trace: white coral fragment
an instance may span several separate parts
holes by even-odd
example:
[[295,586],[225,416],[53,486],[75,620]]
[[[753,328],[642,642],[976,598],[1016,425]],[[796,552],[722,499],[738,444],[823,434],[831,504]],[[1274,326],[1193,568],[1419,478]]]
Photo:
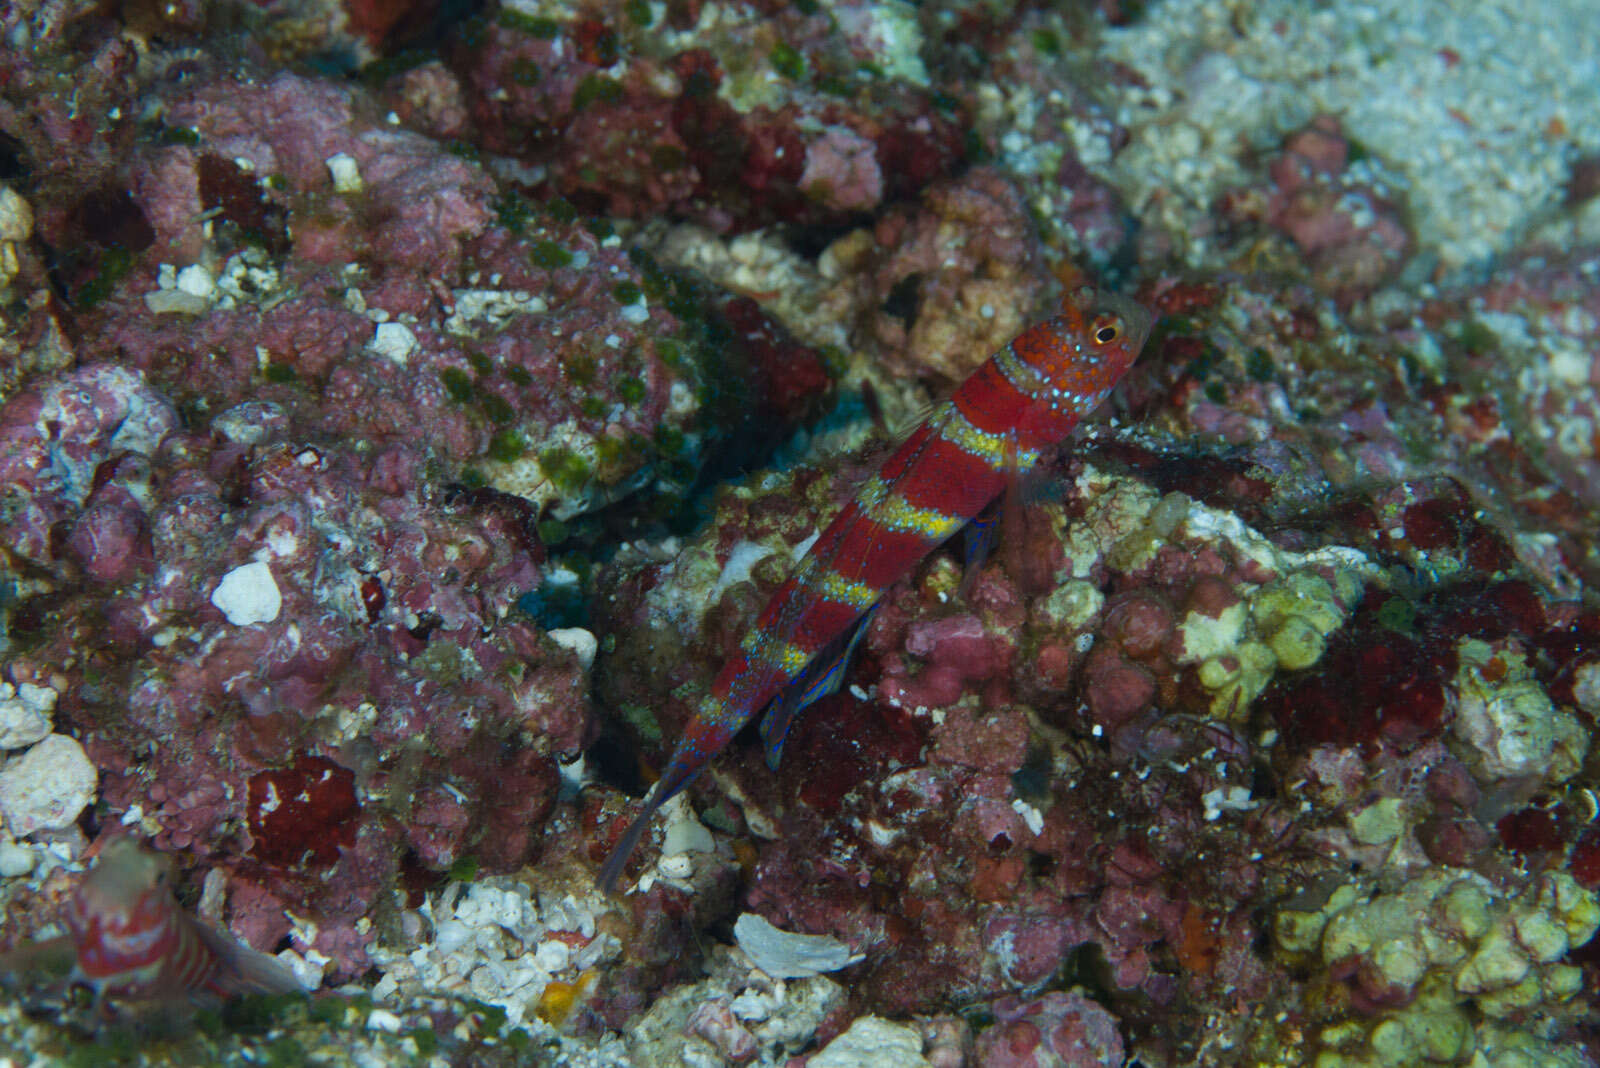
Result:
[[758,915],[745,912],[735,923],[734,934],[739,946],[757,967],[774,978],[804,978],[839,969],[863,959],[860,955],[852,955],[847,945],[829,936],[801,934],[782,930]]
[[225,575],[210,597],[211,602],[233,625],[242,626],[274,621],[280,612],[282,599],[269,565],[263,562],[254,562],[234,569]]
[[58,697],[54,690],[25,682],[15,685],[0,681],[0,749],[16,749],[32,745],[48,735],[52,728],[50,716]]
[[1479,640],[1467,639],[1458,646],[1459,669],[1454,682],[1456,708],[1455,731],[1476,750],[1485,775],[1492,778],[1537,778],[1553,785],[1576,775],[1588,750],[1588,734],[1576,717],[1557,708],[1530,672],[1521,653],[1511,649],[1499,649]]
[[0,812],[13,836],[24,837],[40,830],[58,830],[71,826],[96,794],[97,773],[78,741],[64,735],[52,734],[6,765],[0,772]]

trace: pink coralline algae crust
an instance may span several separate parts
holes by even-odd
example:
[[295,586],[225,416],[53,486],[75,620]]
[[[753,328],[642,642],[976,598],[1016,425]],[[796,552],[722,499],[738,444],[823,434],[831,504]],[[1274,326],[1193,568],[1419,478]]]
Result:
[[[33,48],[8,48],[0,52],[0,83],[8,90],[0,103],[0,127],[24,149],[41,185],[73,190],[73,197],[45,198],[35,208],[41,223],[99,185],[131,140],[128,133],[108,138],[100,117],[114,110],[132,106],[141,83],[133,76],[139,61],[138,43],[112,34],[99,35],[80,43],[67,64],[47,61],[67,47],[65,39],[72,30],[71,20],[41,19],[29,29]],[[0,13],[9,33],[24,16],[19,4]]]
[[[167,102],[167,122],[198,134],[198,143],[149,148],[135,155],[127,179],[136,203],[156,233],[155,253],[170,263],[194,261],[204,246],[202,203],[199,159],[207,154],[248,167],[248,173],[271,180],[298,203],[294,229],[317,241],[334,219],[347,220],[348,240],[361,245],[341,250],[347,260],[360,253],[393,265],[395,271],[449,279],[460,269],[463,239],[482,231],[491,216],[492,181],[472,164],[445,154],[435,143],[402,130],[357,119],[357,100],[348,88],[284,74],[262,82],[224,77],[206,79]],[[333,195],[328,160],[342,153],[353,159],[365,187],[366,219],[358,224],[351,219],[353,203]]]
[[798,184],[807,195],[831,208],[842,211],[864,211],[877,207],[884,192],[884,177],[877,162],[874,144],[847,127],[835,125],[827,128],[822,138],[807,146],[805,167]]
[[1271,188],[1233,191],[1224,195],[1218,214],[1236,225],[1264,225],[1287,236],[1297,247],[1315,285],[1347,303],[1372,292],[1401,269],[1414,245],[1405,223],[1403,209],[1391,196],[1374,188],[1372,179],[1362,180],[1350,175],[1352,147],[1335,118],[1321,117],[1288,138],[1268,168]]
[[5,504],[0,524],[9,553],[31,564],[46,565],[62,547],[97,581],[115,581],[149,560],[148,533],[139,500],[150,479],[148,457],[179,421],[171,403],[146,385],[139,375],[115,366],[97,364],[35,386],[11,399],[0,411],[0,488]]
[[[616,4],[587,8],[583,18],[532,20],[512,16],[484,22],[467,33],[452,58],[482,142],[492,150],[549,166],[551,187],[583,207],[624,216],[668,215],[692,218],[718,230],[745,229],[774,222],[833,225],[912,193],[956,168],[964,152],[960,117],[935,105],[929,93],[899,79],[883,79],[866,98],[819,88],[840,86],[866,59],[852,54],[849,35],[833,33],[834,19],[786,5],[739,8],[704,42],[691,38],[673,54],[660,54],[661,38],[641,28]],[[783,79],[782,101],[737,108],[718,94],[725,78],[761,76],[749,70],[729,75],[729,63],[771,65]]]
[[[420,134],[367,119],[369,101],[349,87],[283,74],[263,80],[205,76],[172,91],[164,116],[186,143],[137,145],[103,195],[39,217],[38,230],[51,244],[93,248],[86,232],[142,226],[139,240],[119,239],[121,272],[111,279],[95,260],[65,278],[79,299],[72,324],[79,362],[110,362],[139,370],[178,404],[214,412],[248,400],[276,402],[306,432],[376,443],[411,440],[420,432],[438,457],[531,499],[576,511],[628,484],[653,463],[696,461],[700,349],[665,303],[662,285],[644,277],[619,245],[605,243],[567,211],[538,210],[479,166]],[[160,315],[152,305],[177,293],[156,271],[163,262],[178,270],[199,262],[213,291]],[[333,165],[341,158],[360,188],[336,188]],[[659,448],[662,434],[681,444],[670,457]]]
[[[332,959],[335,978],[362,972],[370,930],[353,927],[393,885],[403,861],[438,873],[467,856],[492,872],[514,869],[535,854],[559,785],[555,757],[580,751],[590,734],[585,675],[575,656],[505,612],[541,580],[523,534],[505,512],[463,504],[447,508],[422,481],[423,456],[400,444],[374,455],[293,438],[280,413],[258,409],[260,439],[243,446],[218,433],[185,432],[158,417],[145,440],[132,432],[169,407],[133,372],[111,368],[125,393],[99,398],[96,418],[56,419],[56,471],[39,465],[32,480],[18,478],[16,517],[56,509],[69,536],[38,561],[54,587],[12,611],[12,631],[28,643],[8,668],[16,681],[50,682],[60,693],[56,723],[77,733],[101,773],[101,799],[111,817],[133,811],[158,848],[190,852],[225,869],[254,918],[239,931],[269,938],[284,907],[318,924],[315,948]],[[38,418],[43,398],[66,396],[88,405],[109,371],[92,367],[42,382],[0,407],[0,425],[21,426]],[[278,598],[276,612],[224,600],[220,587],[245,565],[267,571]],[[139,555],[114,538],[78,537],[103,504],[143,532]],[[79,470],[93,490],[78,509],[69,494]],[[117,416],[127,445],[140,440],[148,454],[116,449]],[[249,612],[253,622],[232,622],[224,612]]]
[[385,88],[385,99],[392,103],[394,112],[407,127],[437,140],[446,141],[457,139],[469,132],[469,121],[463,89],[455,75],[439,60],[420,65],[395,76]]

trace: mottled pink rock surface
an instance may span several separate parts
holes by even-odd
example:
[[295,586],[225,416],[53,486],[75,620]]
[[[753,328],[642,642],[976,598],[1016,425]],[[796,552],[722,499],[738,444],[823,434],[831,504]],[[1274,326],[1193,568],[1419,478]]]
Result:
[[[1357,136],[1359,106],[1275,108],[1249,138],[1212,131],[1270,80],[1237,55],[1245,21],[1170,45],[1181,94],[1108,55],[1179,14],[1180,4],[598,3],[21,3],[0,10],[0,708],[81,742],[98,775],[96,798],[74,825],[0,843],[4,949],[48,931],[78,874],[58,862],[124,832],[176,857],[177,891],[258,950],[287,950],[324,999],[173,1036],[185,1064],[311,1056],[512,1064],[525,1056],[797,1065],[871,1014],[938,1068],[1002,1066],[1465,1062],[1523,1048],[1594,1060],[1600,853],[1591,740],[1600,705],[1599,287],[1590,135],[1554,112],[1539,119],[1549,168],[1569,173],[1535,221],[1493,227],[1493,257],[1453,270],[1411,208],[1429,193]],[[1140,360],[1077,436],[1006,493],[986,555],[953,538],[886,591],[834,691],[797,716],[775,771],[744,731],[650,828],[609,897],[592,880],[715,677],[800,554],[931,402],[1083,284],[1130,294],[1160,317]],[[0,1046],[67,1063],[105,1034],[108,1016],[3,956]],[[743,912],[852,960],[824,976],[765,976],[733,942]],[[1440,93],[1470,73],[1439,48]],[[1439,103],[1451,124],[1508,123]],[[1471,911],[1485,934],[1435,929]]]

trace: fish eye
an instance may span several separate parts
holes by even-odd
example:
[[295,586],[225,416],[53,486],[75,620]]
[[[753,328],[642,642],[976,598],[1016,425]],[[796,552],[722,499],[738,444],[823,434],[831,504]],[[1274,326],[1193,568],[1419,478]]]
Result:
[[1113,316],[1102,316],[1093,323],[1092,335],[1096,343],[1104,345],[1116,341],[1122,334],[1122,327],[1119,319]]

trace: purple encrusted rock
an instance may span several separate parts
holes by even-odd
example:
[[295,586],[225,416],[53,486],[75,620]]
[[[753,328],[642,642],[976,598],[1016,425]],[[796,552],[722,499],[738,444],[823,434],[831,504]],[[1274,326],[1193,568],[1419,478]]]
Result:
[[1124,1046],[1117,1019],[1103,1007],[1076,992],[1050,992],[1034,998],[1010,997],[994,1002],[995,1024],[978,1035],[976,1045],[977,1063],[984,1068],[1117,1068],[1123,1064]]

